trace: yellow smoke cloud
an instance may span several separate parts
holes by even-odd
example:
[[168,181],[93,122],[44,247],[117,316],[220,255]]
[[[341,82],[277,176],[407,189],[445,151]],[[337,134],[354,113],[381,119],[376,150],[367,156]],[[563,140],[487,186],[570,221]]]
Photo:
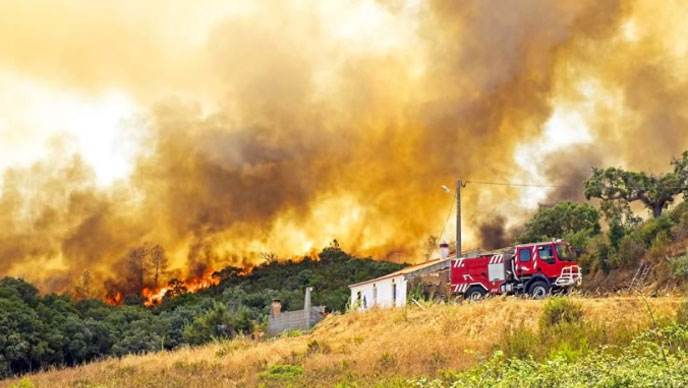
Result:
[[[282,257],[309,253],[335,238],[353,252],[409,261],[423,260],[426,237],[441,232],[451,199],[438,188],[457,179],[574,184],[585,178],[592,164],[610,163],[658,170],[687,145],[685,124],[685,26],[679,22],[687,7],[680,2],[518,1],[360,1],[344,2],[276,1],[247,2],[195,1],[157,1],[50,2],[26,1],[0,4],[0,74],[39,84],[39,88],[79,94],[85,106],[116,90],[129,105],[119,127],[134,151],[125,152],[128,175],[104,182],[97,178],[108,161],[88,156],[89,142],[79,142],[88,131],[100,131],[98,122],[71,133],[79,147],[62,138],[50,153],[36,155],[32,163],[12,164],[3,177],[0,198],[0,274],[26,274],[54,289],[65,288],[82,270],[89,269],[101,279],[121,277],[123,258],[132,247],[145,243],[161,243],[170,254],[180,277],[228,264],[249,265],[260,260],[260,252],[274,252]],[[503,241],[503,229],[526,216],[538,202],[577,197],[576,191],[510,188],[472,185],[464,193],[465,247]],[[32,115],[52,115],[48,102],[33,105],[30,112],[9,111],[14,120],[0,132],[34,149],[35,134],[22,134],[18,128]],[[60,138],[66,128],[55,128],[48,139]],[[454,224],[449,224],[442,239],[451,239]],[[43,271],[28,270],[44,263]]]

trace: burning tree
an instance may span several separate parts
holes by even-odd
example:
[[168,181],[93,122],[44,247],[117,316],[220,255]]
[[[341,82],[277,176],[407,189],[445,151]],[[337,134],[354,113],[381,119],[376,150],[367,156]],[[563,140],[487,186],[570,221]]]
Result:
[[171,298],[182,294],[187,292],[188,290],[184,282],[176,278],[172,278],[168,283],[166,292],[165,297]]
[[150,251],[150,262],[152,267],[154,279],[154,284],[157,288],[159,284],[159,277],[164,274],[167,269],[168,263],[168,258],[164,249],[160,244],[156,244]]
[[142,295],[145,284],[145,275],[148,269],[146,264],[147,249],[143,246],[132,249],[129,253],[128,258],[128,263],[130,274],[131,274],[136,285],[136,294],[140,296]]
[[78,284],[74,288],[73,292],[74,298],[78,300],[90,298],[92,296],[91,283],[91,273],[87,270],[82,273],[81,279]]

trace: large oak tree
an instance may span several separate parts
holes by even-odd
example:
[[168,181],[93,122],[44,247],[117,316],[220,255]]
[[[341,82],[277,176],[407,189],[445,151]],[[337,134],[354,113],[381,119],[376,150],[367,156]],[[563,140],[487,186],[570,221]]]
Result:
[[663,211],[673,203],[677,195],[683,193],[688,195],[688,150],[682,154],[681,158],[671,160],[671,165],[675,168],[671,172],[657,175],[644,172],[627,171],[616,167],[611,167],[603,169],[593,167],[593,175],[585,182],[585,195],[587,199],[597,198],[602,200],[601,208],[607,218],[613,221],[618,221],[622,214],[630,214],[630,203],[640,201],[645,207],[649,209],[655,218],[660,217]]

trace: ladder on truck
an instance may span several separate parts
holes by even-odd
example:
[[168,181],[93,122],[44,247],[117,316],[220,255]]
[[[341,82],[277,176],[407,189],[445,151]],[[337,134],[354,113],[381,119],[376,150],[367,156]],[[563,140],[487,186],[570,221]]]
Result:
[[644,262],[642,262],[636,271],[632,279],[628,288],[628,292],[630,292],[635,288],[643,287],[642,286],[650,270],[650,265]]

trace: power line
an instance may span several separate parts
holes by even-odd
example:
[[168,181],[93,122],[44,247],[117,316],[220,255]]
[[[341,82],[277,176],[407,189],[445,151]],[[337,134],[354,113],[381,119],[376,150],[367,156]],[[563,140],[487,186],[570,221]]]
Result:
[[492,185],[502,186],[525,187],[530,187],[553,188],[577,188],[582,187],[582,185],[578,186],[560,185],[553,185],[531,184],[521,183],[499,182],[495,182],[477,181],[467,180],[464,182],[473,184]]
[[[468,183],[484,185],[506,186],[511,187],[525,187],[548,188],[562,188],[577,189],[586,186],[582,183],[579,185],[554,185],[536,184],[522,183],[504,182],[500,182],[478,181],[467,180],[464,182]],[[677,189],[688,190],[688,186],[666,186],[658,185],[653,187],[668,189]],[[625,186],[625,188],[632,189],[649,189],[652,187],[644,186]]]
[[438,240],[441,240],[444,233],[448,224],[448,222],[453,211],[455,202],[454,197],[452,197],[449,209],[442,231],[438,237]]

